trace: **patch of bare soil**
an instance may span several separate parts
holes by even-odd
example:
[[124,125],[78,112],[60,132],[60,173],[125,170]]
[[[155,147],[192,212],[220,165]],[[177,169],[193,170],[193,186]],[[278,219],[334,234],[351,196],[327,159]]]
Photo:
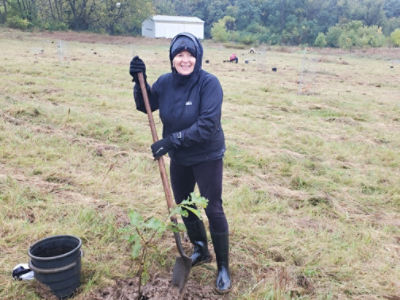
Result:
[[[211,286],[201,286],[199,282],[193,280],[189,280],[181,296],[178,290],[171,285],[171,280],[163,275],[156,275],[153,279],[146,284],[142,289],[142,300],[149,299],[177,300],[180,299],[184,300],[205,299],[213,300],[214,299],[225,299],[227,296],[216,295]],[[114,285],[100,290],[93,293],[86,299],[93,300],[112,300],[116,299],[123,300],[138,300],[138,287],[137,289],[138,279],[121,279],[116,281]]]

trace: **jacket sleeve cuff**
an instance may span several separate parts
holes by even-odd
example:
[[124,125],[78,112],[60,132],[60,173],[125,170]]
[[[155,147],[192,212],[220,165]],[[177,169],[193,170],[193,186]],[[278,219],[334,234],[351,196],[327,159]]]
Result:
[[182,145],[183,140],[184,136],[183,132],[181,131],[173,133],[170,137],[170,139],[172,143],[174,148],[177,148]]

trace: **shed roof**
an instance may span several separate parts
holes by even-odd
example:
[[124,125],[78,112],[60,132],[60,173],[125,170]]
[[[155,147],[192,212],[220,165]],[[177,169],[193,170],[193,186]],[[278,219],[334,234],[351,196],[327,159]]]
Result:
[[197,17],[178,16],[157,15],[155,15],[150,18],[151,19],[155,21],[168,22],[192,23],[204,23],[204,21]]

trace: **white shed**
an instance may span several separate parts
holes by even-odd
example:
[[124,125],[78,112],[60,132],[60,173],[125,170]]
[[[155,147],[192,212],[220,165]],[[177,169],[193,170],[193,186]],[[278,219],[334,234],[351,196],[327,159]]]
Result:
[[142,36],[154,38],[173,38],[177,34],[183,32],[187,32],[191,33],[200,39],[204,39],[204,21],[196,17],[173,16],[159,15],[155,15],[143,21],[142,26]]

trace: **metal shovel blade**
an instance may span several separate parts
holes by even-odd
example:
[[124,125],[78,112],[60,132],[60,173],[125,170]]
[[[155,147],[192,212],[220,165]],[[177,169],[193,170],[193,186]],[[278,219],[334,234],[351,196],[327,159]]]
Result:
[[178,250],[180,254],[180,257],[177,257],[173,269],[172,283],[174,286],[179,288],[179,292],[182,293],[188,279],[192,265],[192,261],[190,257],[187,256],[184,252],[181,241],[180,236],[178,232],[174,232],[174,236]]
[[177,257],[173,268],[172,283],[175,286],[179,288],[179,292],[182,293],[188,279],[192,265],[192,262],[190,258],[186,257]]

